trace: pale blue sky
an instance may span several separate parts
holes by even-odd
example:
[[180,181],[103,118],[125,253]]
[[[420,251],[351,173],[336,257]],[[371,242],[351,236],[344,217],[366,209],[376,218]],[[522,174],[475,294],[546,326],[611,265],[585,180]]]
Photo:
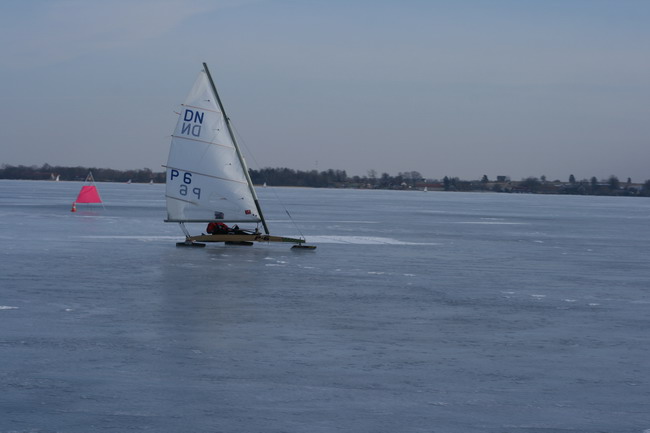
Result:
[[147,167],[159,172],[165,162],[178,107],[190,89],[203,61],[207,61],[228,111],[246,147],[250,167],[288,167],[301,170],[345,169],[349,175],[417,170],[427,177],[457,176],[466,179],[507,175],[515,179],[532,176],[562,179],[617,176],[640,182],[650,177],[650,1],[618,0],[462,1],[366,0],[294,1],[282,0],[176,1],[10,0],[0,2],[0,163],[32,165],[80,165],[122,169]]

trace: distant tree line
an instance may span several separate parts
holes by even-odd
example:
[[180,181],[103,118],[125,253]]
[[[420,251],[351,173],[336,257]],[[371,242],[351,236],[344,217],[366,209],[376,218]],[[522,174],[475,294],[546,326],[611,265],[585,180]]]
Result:
[[650,179],[640,185],[632,183],[631,178],[627,178],[627,182],[621,182],[617,176],[611,175],[607,180],[599,180],[595,177],[578,181],[573,175],[570,175],[568,183],[564,182],[554,181],[549,182],[543,176],[539,179],[535,177],[529,177],[516,184],[513,188],[523,190],[523,192],[540,193],[549,193],[579,195],[604,195],[633,196],[637,195],[644,196],[650,196]]
[[[404,189],[408,187],[415,187],[417,182],[424,180],[418,172],[399,173],[396,177],[385,173],[378,177],[374,170],[370,170],[368,176],[361,177],[357,176],[349,177],[345,170],[303,171],[286,168],[263,168],[259,170],[249,170],[250,177],[254,184],[273,186],[332,187],[343,187],[386,188]],[[164,183],[166,176],[165,172],[153,172],[148,168],[137,170],[129,170],[123,171],[103,168],[73,167],[52,166],[48,164],[41,166],[15,166],[3,164],[0,169],[0,179],[50,180],[58,177],[61,181],[84,180],[90,171],[97,182],[126,182],[130,180],[135,183],[146,182]]]
[[[633,184],[630,178],[623,182],[613,175],[605,180],[599,180],[595,177],[578,181],[572,173],[566,183],[559,180],[548,181],[545,176],[524,178],[520,181],[512,181],[506,176],[500,176],[491,181],[486,174],[479,180],[462,180],[457,177],[446,176],[441,180],[424,179],[418,171],[400,172],[395,176],[385,173],[378,175],[375,170],[369,170],[366,176],[348,176],[345,170],[303,171],[286,168],[263,168],[259,170],[248,170],[254,184],[273,186],[385,189],[423,189],[451,191],[485,191],[515,193],[564,194],[583,195],[607,195],[650,196],[650,180],[646,180],[643,184]],[[97,182],[104,182],[164,183],[166,178],[165,172],[154,172],[147,168],[135,170],[117,170],[101,168],[52,166],[48,164],[41,166],[15,166],[4,164],[0,168],[0,179],[51,180],[58,179],[64,181],[84,181],[90,171]]]
[[322,187],[365,188],[392,189],[402,189],[415,188],[419,182],[425,181],[423,177],[417,172],[398,173],[397,177],[384,173],[378,176],[374,170],[370,170],[367,176],[348,176],[345,170],[335,170],[331,169],[324,171],[313,170],[309,171],[303,171],[286,168],[264,168],[260,170],[248,170],[254,184],[266,184],[270,186],[289,186]]
[[578,181],[573,174],[569,176],[568,183],[558,180],[548,181],[545,176],[524,178],[520,181],[511,181],[507,176],[500,176],[496,181],[490,181],[485,174],[480,181],[463,181],[456,177],[451,178],[447,176],[443,179],[442,184],[444,191],[486,191],[516,193],[559,194],[582,195],[605,195],[628,196],[650,196],[650,180],[646,180],[643,184],[633,184],[631,178],[627,178],[626,182],[621,182],[614,174],[605,180],[599,180],[595,177]]
[[164,183],[166,176],[164,172],[156,173],[147,168],[135,170],[117,170],[111,169],[79,166],[75,167],[52,166],[48,164],[41,166],[25,166],[23,165],[15,166],[4,164],[0,167],[0,179],[50,180],[57,179],[63,181],[84,181],[90,171],[97,182],[121,182],[148,183],[153,180],[156,183]]
[[249,174],[253,183],[258,185],[279,186],[319,187],[337,187],[344,186],[348,181],[348,176],[344,170],[330,170],[319,172],[315,170],[309,171],[302,171],[285,168],[263,168],[259,170],[249,170]]

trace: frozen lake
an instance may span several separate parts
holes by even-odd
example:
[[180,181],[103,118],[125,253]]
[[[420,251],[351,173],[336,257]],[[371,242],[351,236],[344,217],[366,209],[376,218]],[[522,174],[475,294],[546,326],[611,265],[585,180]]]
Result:
[[[267,188],[257,189],[273,235],[305,235],[316,251],[292,251],[289,245],[226,246],[214,244],[201,249],[175,248],[183,236],[177,224],[165,224],[164,185],[97,184],[106,207],[78,205],[78,213],[69,210],[82,182],[0,181],[0,433],[68,433],[146,431],[157,432],[438,432],[443,433],[650,432],[650,199],[638,198]],[[280,203],[288,208],[298,227],[292,224]]]

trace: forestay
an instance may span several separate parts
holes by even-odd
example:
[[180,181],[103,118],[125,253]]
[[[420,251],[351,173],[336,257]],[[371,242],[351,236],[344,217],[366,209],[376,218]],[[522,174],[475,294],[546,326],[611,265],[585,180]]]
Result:
[[167,165],[166,194],[168,221],[181,222],[204,222],[218,220],[229,222],[252,222],[256,223],[261,221],[252,193],[247,180],[245,164],[239,158],[224,115],[206,72],[202,70],[185,102],[181,107],[178,121],[172,139]]

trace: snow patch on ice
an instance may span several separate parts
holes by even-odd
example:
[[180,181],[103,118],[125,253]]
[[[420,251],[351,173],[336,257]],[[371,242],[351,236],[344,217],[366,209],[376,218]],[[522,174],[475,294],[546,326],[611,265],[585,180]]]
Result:
[[310,244],[326,243],[341,244],[370,245],[441,245],[440,243],[424,242],[415,242],[401,241],[397,239],[385,237],[359,236],[335,236],[337,235],[330,236],[323,235],[319,236],[308,236],[307,238]]
[[[377,224],[381,221],[359,220],[310,220],[310,223],[314,223],[318,224],[322,223],[335,224]],[[268,220],[269,222],[276,223],[289,223],[293,224],[295,222],[292,220]]]
[[[325,235],[308,236],[308,240],[310,244],[315,244],[319,243],[326,244],[344,244],[367,245],[442,245],[441,243],[427,242],[414,242],[402,241],[394,238],[384,237],[362,236],[339,236],[335,235],[329,236]],[[180,236],[130,235],[83,235],[75,237],[85,239],[117,239],[147,241],[174,241],[176,242],[180,240]]]
[[82,235],[80,236],[76,236],[77,238],[90,239],[129,239],[145,241],[168,241],[172,240],[177,242],[182,240],[182,236],[165,236],[143,235]]
[[472,224],[493,225],[529,225],[529,223],[519,222],[494,221],[462,221],[460,222],[452,222],[452,224]]

